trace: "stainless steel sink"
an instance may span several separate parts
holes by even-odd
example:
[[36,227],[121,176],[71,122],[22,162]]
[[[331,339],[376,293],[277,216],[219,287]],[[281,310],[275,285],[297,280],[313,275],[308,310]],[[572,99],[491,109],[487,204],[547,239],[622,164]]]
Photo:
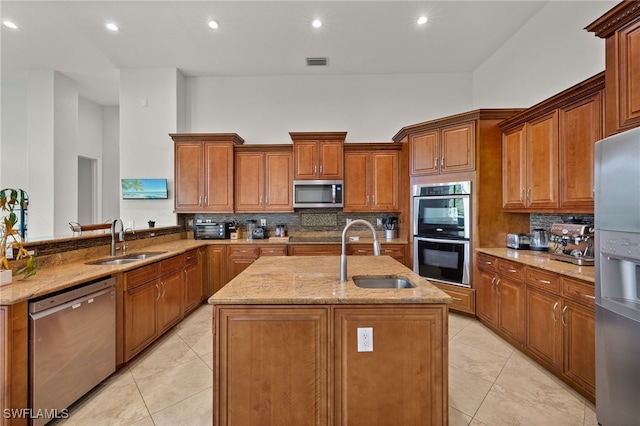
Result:
[[356,286],[363,288],[392,289],[414,288],[415,286],[404,277],[397,275],[363,275],[359,276],[354,276],[353,280]]
[[166,252],[157,252],[143,252],[128,254],[123,256],[115,257],[104,258],[89,262],[85,264],[92,265],[119,265],[126,264],[134,262],[156,256],[166,253]]

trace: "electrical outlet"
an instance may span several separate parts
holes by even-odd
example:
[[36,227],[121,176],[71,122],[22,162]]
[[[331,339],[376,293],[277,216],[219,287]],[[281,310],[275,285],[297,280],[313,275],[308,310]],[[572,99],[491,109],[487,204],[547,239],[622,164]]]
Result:
[[383,225],[382,220],[382,218],[377,218],[377,226],[381,226]]
[[358,352],[373,352],[373,327],[363,327],[361,328],[357,328],[357,348]]
[[260,226],[264,226],[262,227],[266,226],[266,219],[262,218],[264,219],[260,219]]
[[346,220],[346,224],[350,224],[352,221],[352,219],[348,218]]

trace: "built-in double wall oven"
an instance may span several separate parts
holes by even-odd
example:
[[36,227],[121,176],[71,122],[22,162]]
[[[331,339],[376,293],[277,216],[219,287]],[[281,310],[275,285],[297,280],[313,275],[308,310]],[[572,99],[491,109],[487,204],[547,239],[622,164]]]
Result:
[[414,261],[414,271],[426,279],[470,287],[470,266],[471,204],[470,200],[471,192],[471,181],[430,184],[414,185],[413,189]]

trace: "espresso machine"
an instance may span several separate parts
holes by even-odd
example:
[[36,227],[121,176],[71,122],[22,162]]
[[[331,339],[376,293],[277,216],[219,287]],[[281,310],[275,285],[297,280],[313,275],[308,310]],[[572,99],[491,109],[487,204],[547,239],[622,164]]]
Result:
[[568,262],[582,266],[593,266],[595,262],[594,257],[594,228],[593,224],[582,224],[556,223],[551,226],[550,232],[551,236],[551,241],[555,244],[555,248],[550,249],[550,259]]

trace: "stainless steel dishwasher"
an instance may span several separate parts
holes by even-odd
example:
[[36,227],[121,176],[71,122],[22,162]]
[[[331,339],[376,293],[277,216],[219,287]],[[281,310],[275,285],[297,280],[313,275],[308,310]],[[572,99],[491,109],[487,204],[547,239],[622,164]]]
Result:
[[[115,278],[108,278],[41,299],[31,301],[29,305],[30,359],[29,363],[30,389],[30,405],[33,411],[41,413],[61,412],[115,371],[116,352],[115,321],[116,311]],[[33,419],[33,425],[44,425],[51,419],[39,416]]]

